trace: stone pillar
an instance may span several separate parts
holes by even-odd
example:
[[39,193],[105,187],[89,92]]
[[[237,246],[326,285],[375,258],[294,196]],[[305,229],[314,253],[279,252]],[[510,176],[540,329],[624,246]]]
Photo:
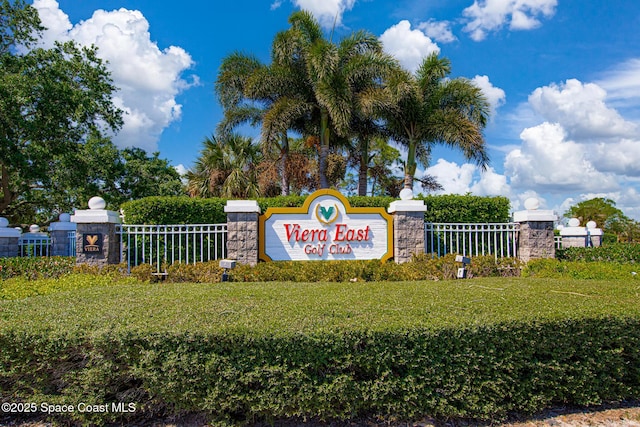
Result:
[[241,264],[247,264],[253,266],[257,264],[259,258],[258,231],[258,218],[260,211],[257,201],[249,200],[245,201],[241,200],[229,200],[224,209],[227,214],[227,258],[234,260]]
[[562,248],[578,247],[602,246],[603,231],[597,227],[597,224],[593,221],[589,221],[586,227],[581,227],[580,222],[576,217],[569,220],[568,227],[564,227],[560,228],[560,234],[562,238]]
[[19,254],[19,248],[18,244],[20,236],[22,234],[20,230],[12,228],[8,228],[9,222],[6,218],[0,217],[0,258],[9,257],[17,257]]
[[413,195],[409,194],[410,190],[404,190],[401,193],[402,200],[392,202],[389,207],[388,212],[393,215],[393,225],[394,259],[396,263],[402,263],[410,261],[414,255],[423,254],[425,251],[425,225],[424,214],[427,208],[423,200],[411,200]]
[[77,224],[76,235],[76,264],[84,264],[95,265],[101,267],[110,264],[118,264],[121,260],[121,253],[120,236],[117,232],[116,225],[120,223],[120,218],[117,212],[105,210],[106,203],[101,197],[93,197],[89,202],[89,210],[76,210],[75,214],[70,217],[71,222]]
[[555,258],[554,223],[557,219],[557,215],[551,210],[538,210],[539,204],[537,199],[530,198],[525,201],[525,207],[527,210],[514,213],[514,222],[520,223],[520,228],[518,240],[518,256],[522,261],[527,262],[532,259],[547,258]]
[[[70,245],[69,236],[70,231],[75,233],[78,224],[70,222],[70,214],[66,213],[62,213],[59,217],[59,221],[51,223],[48,228],[51,239],[51,256],[74,256],[75,252]],[[74,250],[76,244],[74,240],[73,244]]]

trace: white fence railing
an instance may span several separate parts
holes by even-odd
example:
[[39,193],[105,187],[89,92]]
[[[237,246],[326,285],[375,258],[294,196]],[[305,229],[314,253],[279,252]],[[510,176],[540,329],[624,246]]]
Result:
[[158,275],[166,272],[166,267],[175,263],[195,264],[196,263],[225,258],[226,254],[226,245],[227,223],[224,224],[170,225],[119,225],[117,229],[121,236],[121,247],[122,260],[127,263],[128,268],[142,264],[150,264],[154,266]]
[[425,253],[431,253],[441,256],[451,253],[472,257],[482,255],[493,255],[497,257],[517,257],[517,242],[519,231],[519,223],[481,223],[477,224],[465,223],[425,223],[424,231],[425,235]]
[[51,248],[51,239],[47,236],[28,238],[30,237],[20,237],[18,244],[19,252],[19,256],[24,257],[34,257],[49,256]]

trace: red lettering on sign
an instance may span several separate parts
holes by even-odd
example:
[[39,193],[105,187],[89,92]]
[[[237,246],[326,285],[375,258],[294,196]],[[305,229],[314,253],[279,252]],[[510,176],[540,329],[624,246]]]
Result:
[[296,242],[305,242],[318,240],[319,241],[327,241],[328,237],[327,230],[325,229],[302,229],[300,224],[284,224],[286,236],[288,241],[294,240]]
[[334,240],[337,241],[364,241],[369,240],[370,225],[369,227],[367,224],[366,228],[360,229],[350,229],[347,224],[336,224],[336,232]]

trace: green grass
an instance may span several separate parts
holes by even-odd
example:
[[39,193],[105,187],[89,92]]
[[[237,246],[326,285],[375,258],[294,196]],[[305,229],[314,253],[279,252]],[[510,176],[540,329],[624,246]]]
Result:
[[[171,284],[144,284],[131,279],[119,280],[72,274],[62,278],[30,282],[31,289],[41,283],[52,294],[0,302],[0,330],[46,327],[51,332],[90,334],[102,330],[118,328],[140,331],[181,333],[187,331],[207,333],[235,332],[245,334],[312,334],[344,330],[440,329],[454,327],[466,327],[533,320],[552,320],[611,316],[640,317],[640,280],[593,280],[514,278],[491,278],[456,281],[419,282],[328,283],[277,283]],[[2,283],[4,296],[18,284],[28,284],[15,279]],[[13,292],[19,299],[21,292]]]

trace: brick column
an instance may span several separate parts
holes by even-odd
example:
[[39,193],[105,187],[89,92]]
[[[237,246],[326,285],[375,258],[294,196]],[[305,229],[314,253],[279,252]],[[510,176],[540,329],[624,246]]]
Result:
[[8,228],[9,222],[6,218],[0,217],[0,258],[9,257],[16,257],[19,255],[19,251],[18,242],[21,235],[21,231],[13,228]]
[[70,214],[64,213],[59,216],[59,221],[51,223],[48,228],[49,234],[51,238],[51,256],[72,256],[73,254],[70,247],[69,238],[69,232],[75,232],[78,224],[70,222]]
[[121,257],[120,236],[117,232],[116,225],[120,223],[120,218],[117,212],[104,209],[106,205],[105,201],[99,197],[93,197],[89,202],[89,210],[77,210],[71,218],[71,222],[77,224],[76,235],[76,264],[86,264],[99,266],[101,267],[110,264],[116,264],[120,263]]
[[227,258],[234,260],[241,264],[256,265],[258,261],[259,254],[258,249],[258,218],[260,211],[257,201],[250,200],[246,201],[238,200],[229,200],[224,209],[227,214]]
[[514,213],[514,222],[518,222],[520,226],[518,241],[518,256],[522,261],[527,262],[532,259],[545,258],[555,258],[554,223],[557,219],[557,215],[551,210],[538,210],[539,202],[535,199],[528,199],[524,202],[527,210]]
[[394,259],[396,263],[402,263],[410,261],[413,255],[423,254],[425,250],[424,231],[424,213],[427,209],[424,201],[418,200],[399,200],[391,203],[389,207],[388,212],[393,215],[393,225]]

